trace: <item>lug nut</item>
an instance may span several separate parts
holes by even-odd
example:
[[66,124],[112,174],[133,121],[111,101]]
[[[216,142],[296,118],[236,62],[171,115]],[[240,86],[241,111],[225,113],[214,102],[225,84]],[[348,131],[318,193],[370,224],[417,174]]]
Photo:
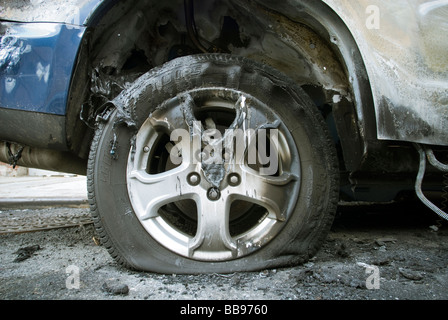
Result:
[[241,182],[240,176],[238,174],[234,173],[229,175],[228,180],[229,185],[234,186],[238,186]]
[[220,197],[220,193],[219,189],[215,188],[210,188],[207,194],[209,200],[214,201],[218,200]]
[[190,185],[195,186],[199,185],[200,181],[200,177],[198,173],[192,172],[194,173],[189,174],[187,178],[187,180]]

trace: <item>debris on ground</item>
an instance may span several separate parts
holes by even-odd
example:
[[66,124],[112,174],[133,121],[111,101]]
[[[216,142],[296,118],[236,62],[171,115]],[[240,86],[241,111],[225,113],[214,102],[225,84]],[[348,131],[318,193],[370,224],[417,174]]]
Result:
[[106,281],[108,282],[104,282],[102,286],[102,290],[108,294],[113,295],[127,295],[129,292],[129,287],[125,284],[120,283],[116,283],[112,281]]
[[410,280],[418,281],[423,279],[423,277],[422,273],[404,268],[399,268],[399,271],[402,276]]
[[[404,207],[392,206],[341,208],[330,233],[315,257],[302,265],[243,273],[186,275],[149,273],[129,270],[119,266],[105,248],[92,239],[99,236],[92,224],[74,227],[22,233],[0,234],[0,300],[35,300],[39,299],[54,300],[104,300],[263,300],[447,300],[448,296],[446,285],[448,281],[448,229],[446,224],[438,226],[437,233],[427,226],[436,225],[438,217],[421,207],[410,204]],[[45,213],[57,216],[63,211],[69,214],[81,214],[80,209],[60,209],[54,208]],[[20,212],[3,210],[3,215],[13,216]],[[37,214],[38,210],[30,210],[29,215]],[[20,263],[13,262],[15,256]],[[77,286],[67,286],[67,282]]]
[[18,255],[17,256],[14,260],[14,262],[21,262],[31,257],[37,251],[41,249],[39,245],[31,245],[33,246],[29,246],[22,248],[21,248],[14,253]]

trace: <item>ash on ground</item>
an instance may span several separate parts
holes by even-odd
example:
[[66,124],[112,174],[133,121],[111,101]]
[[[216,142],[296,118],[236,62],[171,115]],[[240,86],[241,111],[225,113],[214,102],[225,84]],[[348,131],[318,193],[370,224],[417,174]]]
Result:
[[[0,236],[0,299],[47,300],[108,300],[112,299],[131,300],[354,300],[448,300],[448,278],[448,228],[446,223],[420,205],[413,203],[406,205],[384,205],[340,207],[330,235],[317,255],[303,266],[246,273],[196,275],[157,274],[131,271],[119,267],[99,243],[93,225],[89,224],[74,227],[32,232],[4,234]],[[49,208],[37,210],[29,209],[28,214],[50,214],[60,215],[63,210],[67,215],[80,214],[88,208]],[[14,215],[14,210],[1,211],[0,215]]]

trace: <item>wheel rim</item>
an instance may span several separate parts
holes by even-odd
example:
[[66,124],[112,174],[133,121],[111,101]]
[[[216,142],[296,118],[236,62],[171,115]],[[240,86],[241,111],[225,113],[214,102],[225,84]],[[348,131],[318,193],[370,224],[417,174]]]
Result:
[[300,162],[299,153],[290,132],[279,117],[267,106],[255,98],[240,91],[223,88],[207,88],[185,92],[163,103],[144,122],[137,135],[128,159],[127,170],[128,193],[136,216],[152,238],[171,251],[185,257],[202,261],[225,261],[243,257],[265,246],[278,235],[289,219],[294,209],[300,189]]

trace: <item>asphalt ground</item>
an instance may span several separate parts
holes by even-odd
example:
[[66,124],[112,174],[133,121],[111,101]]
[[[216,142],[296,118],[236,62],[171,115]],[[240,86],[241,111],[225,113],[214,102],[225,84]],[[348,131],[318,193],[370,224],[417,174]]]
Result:
[[[398,204],[340,207],[330,234],[318,254],[304,265],[253,272],[229,274],[179,275],[145,273],[124,269],[117,264],[98,241],[93,225],[80,223],[80,218],[89,217],[85,177],[36,177],[0,178],[0,220],[20,222],[25,229],[32,221],[40,229],[33,232],[0,232],[0,300],[144,300],[177,302],[168,308],[154,305],[179,316],[195,301],[200,304],[207,300],[241,303],[260,301],[268,305],[270,314],[275,316],[282,308],[271,308],[267,301],[340,300],[380,300],[384,301],[407,300],[446,301],[448,297],[446,286],[448,282],[448,227],[419,202],[409,202]],[[61,227],[49,225],[58,219],[66,222],[68,217],[75,221],[72,227]],[[81,201],[81,205],[71,205],[74,201]],[[301,310],[294,303],[291,309]],[[15,208],[5,208],[14,204]]]

